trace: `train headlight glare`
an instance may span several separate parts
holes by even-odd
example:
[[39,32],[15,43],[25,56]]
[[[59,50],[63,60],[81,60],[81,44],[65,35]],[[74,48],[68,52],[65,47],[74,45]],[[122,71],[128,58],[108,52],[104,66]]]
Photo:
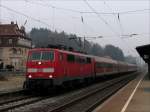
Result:
[[41,62],[39,60],[38,64],[41,65]]
[[32,73],[37,72],[37,69],[33,68],[29,68],[28,67],[27,72]]
[[32,75],[27,76],[30,78],[32,78]]
[[51,75],[49,75],[49,78],[53,78],[53,76]]
[[43,72],[52,73],[54,72],[54,68],[45,68],[44,67]]

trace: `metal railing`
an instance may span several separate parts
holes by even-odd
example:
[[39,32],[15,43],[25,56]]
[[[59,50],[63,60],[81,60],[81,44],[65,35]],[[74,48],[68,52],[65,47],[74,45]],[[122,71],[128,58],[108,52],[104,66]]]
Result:
[[11,75],[24,75],[25,74],[25,70],[23,69],[24,70],[20,70],[6,69],[0,69],[0,76]]

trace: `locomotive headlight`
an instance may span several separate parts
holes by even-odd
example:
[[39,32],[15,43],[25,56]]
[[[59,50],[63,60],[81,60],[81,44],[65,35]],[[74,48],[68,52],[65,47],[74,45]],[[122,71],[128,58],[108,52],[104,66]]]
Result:
[[43,72],[52,73],[54,72],[54,68],[45,68],[44,67]]
[[49,75],[49,78],[53,78],[53,76],[51,75]]
[[38,64],[41,65],[42,64],[39,60]]
[[28,67],[27,72],[32,73],[37,72],[37,69],[35,68],[29,68]]
[[27,76],[30,78],[32,78],[32,75]]

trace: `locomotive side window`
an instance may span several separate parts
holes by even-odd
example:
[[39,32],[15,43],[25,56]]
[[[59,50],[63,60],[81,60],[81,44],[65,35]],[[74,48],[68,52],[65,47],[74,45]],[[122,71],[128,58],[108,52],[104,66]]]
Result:
[[51,60],[51,62],[54,58],[54,53],[52,52],[42,52],[42,60]]
[[74,62],[75,60],[75,56],[70,54],[68,55],[67,56],[67,60],[70,62]]
[[86,62],[89,63],[91,63],[91,58],[86,58]]
[[82,57],[81,56],[79,62],[83,64],[85,64],[86,60]]

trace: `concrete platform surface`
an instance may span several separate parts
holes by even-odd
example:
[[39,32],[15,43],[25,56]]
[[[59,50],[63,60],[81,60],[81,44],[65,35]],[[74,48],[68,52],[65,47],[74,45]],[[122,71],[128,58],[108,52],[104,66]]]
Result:
[[94,110],[93,112],[150,112],[150,79],[149,81],[148,76],[143,73],[144,74],[141,74],[134,80],[130,82],[130,83],[120,90],[114,95],[101,105]]
[[0,76],[0,94],[8,92],[13,91],[20,89],[22,89],[24,80],[25,80],[25,76],[21,75],[17,75],[19,76],[9,76],[3,77],[5,76]]

